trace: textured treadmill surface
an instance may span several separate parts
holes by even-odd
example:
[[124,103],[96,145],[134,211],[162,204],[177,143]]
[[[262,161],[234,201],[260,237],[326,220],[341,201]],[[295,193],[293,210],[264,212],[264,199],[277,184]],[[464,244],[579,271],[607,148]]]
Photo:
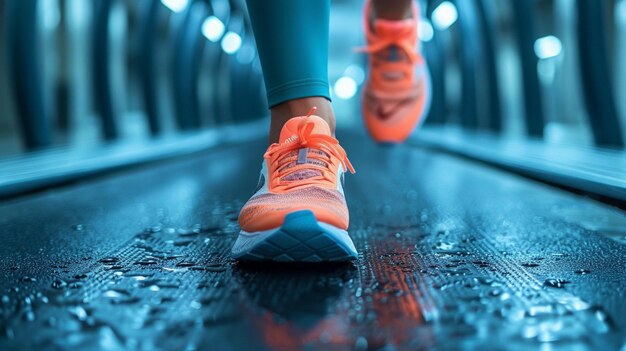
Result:
[[341,139],[358,173],[346,178],[346,193],[351,212],[351,232],[360,255],[356,263],[335,265],[243,264],[234,262],[228,254],[238,232],[237,211],[255,188],[264,145],[262,141],[226,147],[173,161],[120,172],[0,204],[0,350],[160,349],[267,350],[322,349],[395,350],[480,348],[493,349],[518,349],[546,344],[557,349],[619,349],[624,344],[626,323],[626,216],[621,211],[545,185],[449,155],[412,147],[380,147],[361,137],[348,135]]

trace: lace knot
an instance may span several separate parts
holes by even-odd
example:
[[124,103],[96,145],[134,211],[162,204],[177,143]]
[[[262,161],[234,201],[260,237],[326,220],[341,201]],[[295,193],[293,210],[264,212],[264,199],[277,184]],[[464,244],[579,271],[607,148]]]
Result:
[[[299,187],[311,185],[336,185],[337,177],[336,167],[331,167],[335,162],[333,158],[338,160],[343,169],[355,173],[354,169],[347,157],[346,153],[335,138],[329,135],[321,134],[314,134],[315,124],[310,118],[316,110],[315,106],[298,124],[296,133],[297,139],[292,142],[272,145],[264,156],[268,162],[270,169],[270,181],[273,189],[284,191]],[[295,162],[294,155],[299,149],[307,149],[307,161],[303,163]],[[298,176],[302,173],[306,176]],[[295,158],[300,157],[295,154]]]

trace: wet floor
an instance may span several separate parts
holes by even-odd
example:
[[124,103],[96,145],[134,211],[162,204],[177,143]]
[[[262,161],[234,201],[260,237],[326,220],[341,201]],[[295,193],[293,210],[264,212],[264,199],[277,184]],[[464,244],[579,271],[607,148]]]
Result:
[[436,152],[407,146],[380,148],[361,138],[347,135],[345,145],[358,173],[346,178],[346,193],[352,216],[350,230],[360,255],[355,263],[335,265],[240,264],[230,259],[228,253],[237,233],[237,211],[255,187],[263,144],[258,142],[210,151],[176,161],[132,170],[0,204],[0,254],[0,350],[154,349],[199,350],[324,350],[515,349],[623,349],[626,336],[626,214],[616,209],[516,176]]

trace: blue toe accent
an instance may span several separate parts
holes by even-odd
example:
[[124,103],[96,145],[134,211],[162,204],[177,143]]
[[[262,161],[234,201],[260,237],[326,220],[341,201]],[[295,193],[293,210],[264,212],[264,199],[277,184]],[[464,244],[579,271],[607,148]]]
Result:
[[268,260],[286,262],[310,262],[347,261],[357,258],[357,253],[353,243],[346,231],[325,223],[318,222],[313,212],[309,210],[302,210],[287,215],[282,226],[273,232],[250,235],[240,235],[233,249],[235,258],[246,260]]
[[300,237],[304,237],[308,235],[312,235],[313,236],[320,232],[322,229],[318,224],[313,212],[309,210],[304,210],[300,211],[291,213],[286,216],[283,224],[281,229],[288,232],[293,233],[298,233]]

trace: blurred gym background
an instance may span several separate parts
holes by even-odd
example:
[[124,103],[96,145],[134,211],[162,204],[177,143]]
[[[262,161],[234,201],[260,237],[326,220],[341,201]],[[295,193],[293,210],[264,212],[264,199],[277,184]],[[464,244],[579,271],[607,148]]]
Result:
[[[243,0],[0,0],[0,169],[0,193],[5,195],[31,190],[83,174],[178,155],[242,138],[263,135],[268,125],[261,69]],[[534,167],[556,179],[550,165],[555,158],[569,166],[585,164],[596,176],[611,167],[626,167],[623,150],[626,133],[626,0],[459,0],[453,1],[421,0],[422,18],[418,31],[433,79],[434,101],[425,128],[414,140],[481,159],[525,170],[540,157],[541,161]],[[340,126],[361,129],[358,98],[365,76],[365,58],[350,49],[362,44],[361,0],[334,0],[331,18],[330,81]],[[610,196],[616,192],[594,188],[590,191]]]

